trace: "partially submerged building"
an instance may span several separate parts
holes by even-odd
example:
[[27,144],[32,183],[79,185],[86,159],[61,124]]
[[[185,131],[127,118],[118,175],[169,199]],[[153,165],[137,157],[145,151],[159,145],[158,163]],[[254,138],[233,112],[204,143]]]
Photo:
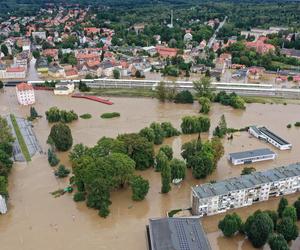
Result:
[[228,160],[234,165],[247,164],[255,162],[263,161],[267,160],[271,160],[275,159],[276,155],[274,152],[267,148],[261,148],[263,149],[258,149],[240,152],[232,153],[231,152],[228,156]]
[[200,222],[199,217],[179,217],[173,218],[165,217],[167,218],[149,219],[149,226],[147,226],[147,230],[148,242],[149,250],[211,250],[211,248],[208,240]]
[[215,183],[208,183],[192,187],[191,194],[192,214],[201,216],[212,215],[225,212],[230,209],[242,207],[251,205],[257,202],[269,200],[269,198],[294,193],[300,191],[300,163],[296,163],[289,165],[267,170],[262,172],[254,172],[250,174],[219,181]]
[[269,130],[265,127],[250,126],[248,130],[248,132],[256,138],[264,140],[269,143],[281,150],[287,150],[292,148],[292,144],[283,139]]

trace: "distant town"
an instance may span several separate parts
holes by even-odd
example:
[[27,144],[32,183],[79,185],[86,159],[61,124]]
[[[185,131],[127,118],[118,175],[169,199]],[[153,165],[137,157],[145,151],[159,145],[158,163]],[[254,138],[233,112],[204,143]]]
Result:
[[20,2],[4,4],[5,11],[0,16],[0,226],[4,249],[100,249],[199,250],[248,250],[252,249],[295,250],[300,248],[300,157],[299,153],[300,101],[300,53],[299,4],[292,1],[283,5],[269,2],[251,3],[207,2],[196,4],[192,1],[168,3],[164,1],[156,3],[133,1],[102,3],[64,3]]

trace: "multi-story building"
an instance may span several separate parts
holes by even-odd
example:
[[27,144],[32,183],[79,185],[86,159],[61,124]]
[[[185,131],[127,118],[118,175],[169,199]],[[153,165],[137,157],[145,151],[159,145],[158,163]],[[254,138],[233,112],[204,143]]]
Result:
[[282,138],[272,132],[265,127],[250,126],[248,130],[249,133],[255,137],[259,139],[264,140],[269,143],[281,150],[288,150],[292,148],[292,144],[288,142]]
[[192,213],[199,216],[212,215],[225,212],[230,209],[242,207],[251,205],[257,202],[265,201],[272,197],[290,194],[300,191],[300,162],[286,166],[284,166],[260,172],[254,172],[250,174],[219,181],[215,183],[208,183],[201,185],[192,187],[191,195]]
[[19,104],[24,105],[30,105],[35,103],[35,97],[34,90],[31,84],[23,83],[21,83],[16,85],[16,89],[17,97]]

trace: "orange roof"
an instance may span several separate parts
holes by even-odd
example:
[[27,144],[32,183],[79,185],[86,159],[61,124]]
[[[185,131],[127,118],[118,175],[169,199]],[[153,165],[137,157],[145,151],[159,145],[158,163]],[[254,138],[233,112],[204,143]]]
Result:
[[21,72],[25,71],[25,68],[23,67],[11,67],[7,68],[6,72],[14,73]]
[[174,48],[169,48],[161,46],[156,46],[156,49],[160,56],[166,57],[170,56],[168,57],[172,57],[176,56],[178,49]]
[[18,91],[22,91],[33,90],[33,88],[31,84],[29,84],[22,82],[24,83],[17,84],[16,87]]
[[91,53],[91,54],[80,53],[78,54],[77,54],[76,58],[79,59],[92,59],[99,58],[99,56],[100,55],[96,54]]
[[100,61],[98,60],[94,61],[88,61],[87,64],[90,68],[91,67],[96,66],[100,64]]
[[66,71],[65,72],[66,76],[74,76],[78,75],[78,74],[77,70],[73,69]]

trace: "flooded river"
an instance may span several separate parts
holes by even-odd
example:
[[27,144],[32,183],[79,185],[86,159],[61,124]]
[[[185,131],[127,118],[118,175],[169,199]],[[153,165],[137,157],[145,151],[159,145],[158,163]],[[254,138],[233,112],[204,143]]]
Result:
[[[281,165],[300,161],[300,129],[293,127],[287,130],[286,125],[300,120],[300,105],[292,105],[248,104],[246,111],[241,111],[219,105],[213,105],[210,117],[214,129],[221,115],[225,114],[228,126],[238,128],[254,124],[266,126],[293,144],[292,151],[280,152],[271,146],[252,138],[246,133],[235,134],[234,139],[230,141],[224,139],[225,155],[219,162],[217,170],[205,180],[194,180],[189,172],[185,181],[180,185],[172,188],[171,192],[166,195],[160,195],[160,174],[150,169],[139,173],[150,181],[150,190],[145,200],[141,202],[132,202],[131,197],[131,192],[127,189],[112,193],[111,214],[105,219],[99,217],[96,210],[88,209],[84,203],[75,203],[72,199],[72,194],[67,194],[58,198],[53,198],[49,193],[59,188],[63,188],[68,184],[68,180],[59,180],[54,177],[52,168],[48,165],[46,155],[36,155],[29,164],[15,163],[10,178],[9,189],[10,197],[8,214],[0,217],[0,234],[1,250],[69,250],[120,249],[141,250],[146,249],[146,241],[145,228],[148,218],[164,216],[168,210],[178,208],[185,208],[190,206],[190,186],[200,183],[239,175],[243,166],[232,166],[225,160],[228,153],[243,150],[267,147],[278,153],[278,157],[275,161],[253,164],[257,171]],[[110,98],[115,104],[111,106],[75,98],[54,96],[51,92],[37,91],[36,96],[37,102],[35,106],[39,114],[43,115],[49,107],[54,106],[68,110],[73,109],[77,114],[90,113],[93,117],[89,120],[78,120],[70,125],[75,143],[82,143],[93,146],[101,136],[115,137],[120,133],[135,132],[155,121],[169,121],[179,129],[181,117],[185,115],[197,115],[199,108],[198,104],[190,105],[184,105],[168,103],[163,104],[154,99],[130,98]],[[224,214],[201,219],[213,249],[236,250],[240,249],[247,250],[253,249],[249,242],[240,236],[230,239],[225,239],[220,233],[217,228],[218,221]],[[0,93],[0,115],[14,113],[19,116],[26,117],[29,113],[29,108],[19,106],[13,89],[9,89],[4,93]],[[46,140],[51,128],[44,117],[34,123],[34,130],[44,150],[47,150]],[[244,218],[257,209],[276,209],[279,200],[275,199],[270,201],[262,203],[249,207],[235,210]],[[180,157],[180,149],[182,144],[196,136],[179,136],[164,141],[172,146],[176,157]],[[120,112],[121,118],[106,120],[100,119],[101,113],[113,111]],[[66,152],[58,155],[65,166],[70,166]],[[291,250],[300,249],[300,238],[292,244]],[[296,199],[300,194],[288,196],[291,201]],[[207,134],[202,138],[208,138]]]

